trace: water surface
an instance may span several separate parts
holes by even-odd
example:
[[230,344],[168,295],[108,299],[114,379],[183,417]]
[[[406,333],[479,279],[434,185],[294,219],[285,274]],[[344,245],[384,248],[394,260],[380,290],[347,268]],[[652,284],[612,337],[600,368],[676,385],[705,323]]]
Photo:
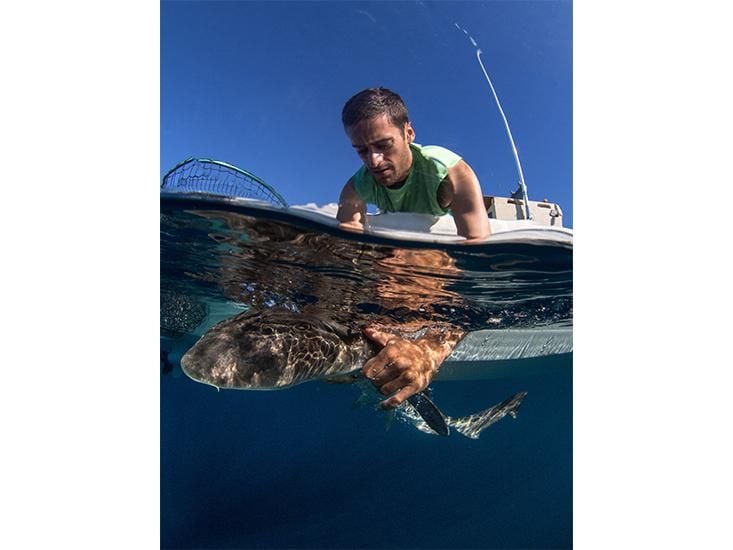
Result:
[[170,365],[161,376],[161,546],[165,548],[560,548],[572,546],[572,354],[522,361],[492,377],[433,383],[435,403],[447,414],[460,415],[486,408],[521,390],[529,392],[517,419],[508,418],[487,429],[477,441],[455,434],[442,438],[421,433],[406,424],[394,423],[386,430],[385,415],[368,407],[353,408],[359,391],[350,386],[311,382],[281,392],[219,391],[184,377],[176,360],[208,326],[249,307],[276,307],[298,312],[314,308],[352,323],[367,319],[452,321],[470,330],[572,326],[572,251],[511,244],[497,247],[413,246],[376,239],[363,241],[273,215],[263,218],[244,208],[195,208],[190,204],[163,201],[161,208],[161,296],[166,316],[162,322],[161,348],[168,353]]

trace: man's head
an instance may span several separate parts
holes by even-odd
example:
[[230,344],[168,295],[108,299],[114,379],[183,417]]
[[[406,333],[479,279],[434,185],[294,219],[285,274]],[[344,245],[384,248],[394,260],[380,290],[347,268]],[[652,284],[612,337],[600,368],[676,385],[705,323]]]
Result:
[[348,128],[363,120],[374,118],[380,115],[385,114],[392,125],[398,128],[403,128],[405,124],[409,122],[408,111],[401,97],[387,88],[379,87],[366,89],[351,97],[346,103],[342,111],[342,120],[344,127]]
[[409,173],[412,163],[412,153],[409,146],[416,136],[409,121],[407,108],[399,95],[385,88],[369,88],[358,93],[348,100],[342,111],[342,122],[355,150],[376,180],[383,185],[390,186],[403,182]]

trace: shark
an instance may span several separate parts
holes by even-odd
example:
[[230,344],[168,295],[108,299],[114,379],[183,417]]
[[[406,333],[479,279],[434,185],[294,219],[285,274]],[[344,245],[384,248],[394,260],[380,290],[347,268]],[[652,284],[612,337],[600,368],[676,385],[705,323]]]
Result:
[[[313,380],[323,380],[329,382],[361,382],[362,388],[369,387],[361,372],[362,366],[379,352],[380,347],[364,336],[358,324],[342,322],[322,315],[301,313],[283,310],[269,309],[265,310],[250,310],[218,323],[208,330],[181,358],[181,369],[192,380],[220,389],[269,390],[282,389]],[[445,414],[433,403],[430,388],[410,397],[394,412],[399,418],[425,433],[448,436],[451,428],[465,437],[477,439],[482,431],[508,415],[515,418],[527,392],[519,392],[492,407],[466,416],[452,417]]]

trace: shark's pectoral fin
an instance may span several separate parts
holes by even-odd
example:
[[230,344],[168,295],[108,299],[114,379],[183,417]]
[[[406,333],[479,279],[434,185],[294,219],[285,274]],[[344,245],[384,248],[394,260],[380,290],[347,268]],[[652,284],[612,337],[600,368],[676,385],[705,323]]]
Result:
[[471,415],[458,418],[448,418],[446,423],[463,435],[473,439],[477,439],[483,430],[502,419],[508,414],[513,418],[517,418],[517,412],[527,392],[519,392],[506,400],[488,409]]
[[449,435],[449,428],[444,415],[430,399],[425,391],[412,395],[407,400],[408,402],[432,431],[439,435],[444,436]]

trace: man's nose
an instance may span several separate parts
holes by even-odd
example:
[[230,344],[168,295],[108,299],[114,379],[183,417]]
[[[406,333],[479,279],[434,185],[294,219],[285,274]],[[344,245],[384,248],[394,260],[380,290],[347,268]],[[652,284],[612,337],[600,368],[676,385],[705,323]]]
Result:
[[383,153],[375,152],[368,152],[366,156],[367,162],[368,167],[372,168],[378,166],[381,162],[383,158]]

